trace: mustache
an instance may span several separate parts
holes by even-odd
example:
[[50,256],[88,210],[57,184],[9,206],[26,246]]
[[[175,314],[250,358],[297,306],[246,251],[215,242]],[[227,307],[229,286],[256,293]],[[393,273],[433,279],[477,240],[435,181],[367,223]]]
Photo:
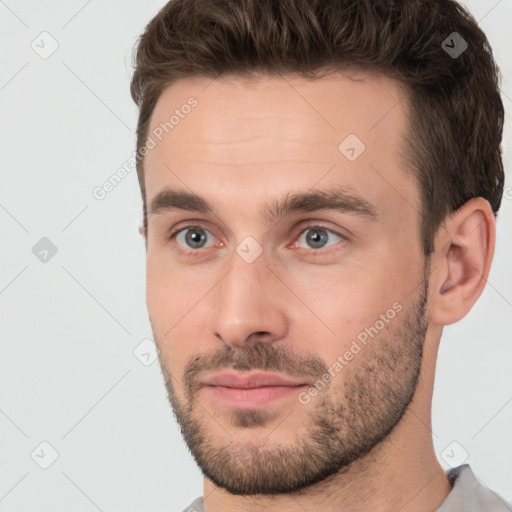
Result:
[[183,381],[189,397],[193,396],[197,386],[198,377],[202,372],[215,370],[230,369],[242,371],[254,370],[279,372],[292,377],[307,377],[319,378],[328,371],[326,364],[319,358],[311,354],[298,354],[285,347],[278,347],[274,344],[264,343],[257,343],[243,348],[226,345],[217,350],[194,356],[185,366]]

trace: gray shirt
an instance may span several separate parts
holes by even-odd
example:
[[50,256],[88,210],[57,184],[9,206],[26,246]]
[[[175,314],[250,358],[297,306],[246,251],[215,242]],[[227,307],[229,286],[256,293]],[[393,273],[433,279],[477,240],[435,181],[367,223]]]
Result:
[[[437,512],[512,512],[512,507],[505,500],[482,484],[475,476],[467,463],[447,471],[447,475],[450,481],[454,484],[451,491],[442,504],[437,510]],[[199,497],[188,506],[183,512],[205,512],[203,497]]]

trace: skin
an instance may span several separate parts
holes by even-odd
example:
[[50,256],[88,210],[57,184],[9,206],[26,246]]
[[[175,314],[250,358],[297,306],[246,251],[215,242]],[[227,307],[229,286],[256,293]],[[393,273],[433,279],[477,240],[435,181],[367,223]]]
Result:
[[[425,262],[419,236],[420,194],[416,183],[398,155],[406,136],[407,95],[393,80],[367,72],[354,72],[350,78],[340,73],[314,81],[292,75],[244,80],[236,76],[212,79],[198,76],[177,81],[163,92],[151,117],[150,133],[193,95],[199,103],[145,157],[145,180],[147,204],[165,187],[196,193],[214,205],[214,214],[170,210],[148,215],[147,250],[147,306],[170,401],[191,451],[204,473],[205,508],[208,512],[277,510],[374,511],[427,512],[437,510],[452,489],[434,453],[431,428],[431,408],[437,353],[443,326],[461,320],[470,310],[485,286],[494,250],[495,223],[488,201],[475,197],[448,218],[438,232],[431,261]],[[245,411],[220,405],[206,389],[198,385],[199,379],[229,367],[268,370],[314,382],[347,351],[360,332],[371,326],[397,302],[403,308],[306,405],[294,394],[273,402],[263,410]],[[375,207],[377,222],[348,212],[326,211],[293,214],[273,222],[259,215],[263,204],[293,193],[327,188],[337,185],[348,187]],[[187,247],[186,231],[171,241],[168,234],[188,226],[193,221],[208,231],[205,248]],[[352,132],[367,146],[353,163],[340,153],[337,146]],[[247,263],[235,250],[250,235],[264,250],[252,263]],[[308,221],[320,225],[329,241],[315,255],[306,234],[317,234]]]

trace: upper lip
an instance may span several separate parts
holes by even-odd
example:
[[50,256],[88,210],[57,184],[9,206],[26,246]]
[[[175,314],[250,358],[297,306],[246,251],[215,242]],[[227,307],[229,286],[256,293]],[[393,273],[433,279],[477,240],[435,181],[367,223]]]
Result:
[[302,380],[294,380],[281,375],[262,372],[253,372],[241,374],[240,372],[232,371],[223,371],[202,380],[200,384],[212,386],[220,386],[236,388],[249,389],[264,387],[281,386],[295,387],[308,384]]

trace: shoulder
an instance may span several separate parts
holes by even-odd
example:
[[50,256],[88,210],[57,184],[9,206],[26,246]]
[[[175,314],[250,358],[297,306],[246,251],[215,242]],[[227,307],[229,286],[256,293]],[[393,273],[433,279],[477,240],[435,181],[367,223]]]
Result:
[[483,510],[487,512],[512,512],[512,506],[506,502],[503,498],[483,484],[476,476],[468,464],[464,464],[447,471],[447,476],[453,485],[452,490],[437,512],[475,512]]
[[193,501],[190,505],[183,510],[183,512],[204,512],[204,506],[203,497],[198,497],[197,499]]

